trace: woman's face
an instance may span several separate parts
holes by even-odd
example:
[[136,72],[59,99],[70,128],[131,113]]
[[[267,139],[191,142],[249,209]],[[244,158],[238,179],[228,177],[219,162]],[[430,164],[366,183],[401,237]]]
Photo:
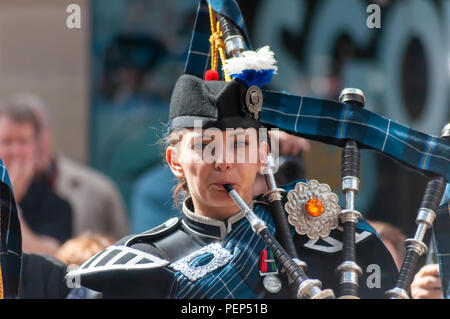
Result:
[[208,129],[210,130],[186,130],[178,146],[168,148],[166,154],[169,165],[176,176],[180,178],[185,177],[190,191],[196,213],[218,219],[226,219],[240,210],[222,185],[230,183],[247,204],[251,202],[253,193],[253,185],[256,175],[263,166],[268,150],[266,141],[259,144],[255,129],[245,129],[224,131]]

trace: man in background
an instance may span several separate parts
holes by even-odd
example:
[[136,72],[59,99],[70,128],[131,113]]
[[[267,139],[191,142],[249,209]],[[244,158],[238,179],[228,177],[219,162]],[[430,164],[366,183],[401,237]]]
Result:
[[21,223],[23,252],[52,254],[56,252],[60,245],[72,236],[72,215],[70,205],[58,196],[45,184],[36,178],[39,140],[42,132],[42,127],[32,109],[21,101],[15,98],[11,98],[0,101],[0,155],[8,170],[17,204]]
[[116,239],[121,238],[129,233],[127,214],[122,198],[117,187],[109,177],[91,168],[78,163],[55,151],[53,145],[53,134],[45,104],[37,97],[31,94],[21,94],[17,99],[30,106],[34,111],[42,128],[42,132],[39,141],[39,153],[37,167],[39,179],[47,184],[60,196],[65,199],[71,204],[73,212],[73,237],[89,231],[109,236]]

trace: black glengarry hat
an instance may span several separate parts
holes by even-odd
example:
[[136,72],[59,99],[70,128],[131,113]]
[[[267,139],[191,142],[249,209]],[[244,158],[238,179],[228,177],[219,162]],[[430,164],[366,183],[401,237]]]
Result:
[[202,121],[202,128],[216,127],[223,130],[227,128],[258,128],[264,126],[258,121],[263,102],[263,97],[260,87],[270,82],[277,69],[273,53],[267,45],[256,51],[244,51],[240,57],[231,58],[224,61],[223,70],[234,80],[228,81],[206,81],[191,75],[182,75],[178,80],[173,91],[170,104],[170,114],[169,131],[179,128],[193,128],[195,120]]
[[176,129],[181,128],[192,128],[200,123],[195,121],[201,121],[201,128],[209,128],[214,127],[224,130],[227,128],[258,128],[263,126],[258,120],[258,105],[261,106],[262,102],[262,94],[258,87],[253,87],[249,88],[246,84],[236,79],[228,82],[224,81],[205,81],[195,76],[184,74],[177,81],[170,100],[169,131],[171,132]]

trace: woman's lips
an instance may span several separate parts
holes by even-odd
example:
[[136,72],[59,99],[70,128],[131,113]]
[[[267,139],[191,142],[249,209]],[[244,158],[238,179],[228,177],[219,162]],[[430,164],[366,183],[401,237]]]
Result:
[[223,191],[227,192],[226,191],[223,185],[226,184],[232,185],[233,189],[236,184],[231,183],[227,182],[222,182],[224,183],[214,183],[212,184],[214,188],[216,188],[222,191]]

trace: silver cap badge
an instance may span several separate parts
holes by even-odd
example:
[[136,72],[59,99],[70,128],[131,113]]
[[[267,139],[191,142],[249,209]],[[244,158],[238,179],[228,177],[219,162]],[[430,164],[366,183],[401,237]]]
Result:
[[256,120],[260,119],[259,118],[259,112],[261,111],[263,102],[263,96],[261,91],[259,87],[254,85],[249,87],[246,93],[246,105],[248,109],[253,115]]

